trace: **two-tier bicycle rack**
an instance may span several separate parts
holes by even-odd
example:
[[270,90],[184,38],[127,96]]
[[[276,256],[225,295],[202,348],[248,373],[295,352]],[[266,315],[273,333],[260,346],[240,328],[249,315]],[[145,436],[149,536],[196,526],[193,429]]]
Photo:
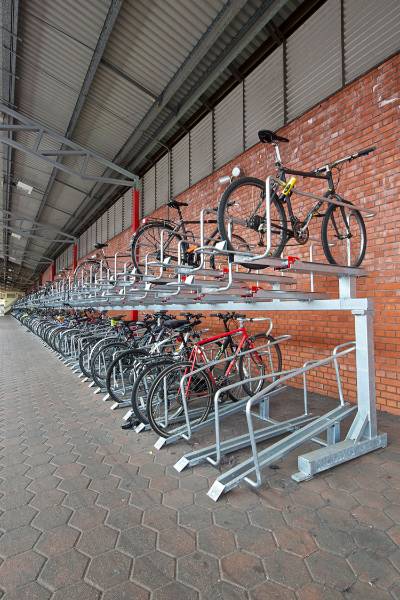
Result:
[[[219,405],[218,400],[222,391],[217,392],[213,411],[204,423],[191,427],[189,418],[179,423],[170,438],[157,440],[156,448],[184,439],[189,439],[200,429],[213,426],[217,437],[214,445],[184,455],[175,465],[177,470],[206,461],[218,466],[223,455],[250,446],[250,457],[217,478],[209,491],[209,496],[215,500],[223,493],[245,481],[253,487],[262,484],[262,469],[307,442],[312,441],[322,446],[316,450],[298,456],[298,472],[292,477],[299,482],[325,470],[387,445],[387,436],[377,431],[373,326],[374,307],[371,299],[356,297],[356,282],[367,275],[364,269],[300,260],[295,257],[275,258],[268,256],[270,241],[269,191],[266,196],[267,246],[262,255],[257,256],[227,251],[223,242],[213,247],[205,245],[205,222],[211,209],[201,210],[199,243],[196,251],[201,259],[195,268],[182,263],[182,247],[179,246],[178,265],[162,255],[155,261],[146,256],[145,273],[138,273],[116,259],[114,270],[103,268],[74,285],[72,279],[55,284],[45,295],[39,293],[19,302],[19,306],[30,308],[52,307],[95,308],[105,310],[120,310],[224,311],[228,308],[239,312],[252,311],[284,312],[333,311],[350,313],[354,316],[355,341],[339,345],[328,357],[307,363],[296,369],[279,374],[260,392],[237,403]],[[308,412],[306,373],[330,363],[335,369],[340,405],[317,418]],[[284,392],[284,384],[297,376],[303,376],[304,410],[300,416],[278,422],[270,417],[270,400],[276,395]],[[355,404],[345,403],[339,371],[339,361],[353,350],[356,361],[357,400]],[[220,420],[235,413],[243,414],[248,432],[225,441],[221,439]],[[315,291],[315,277],[320,275],[336,278],[338,285],[337,298]],[[228,263],[222,268],[207,268],[207,257],[210,253]],[[340,422],[351,415],[355,415],[345,438],[340,441]],[[289,435],[261,451],[258,443],[283,434]],[[238,270],[247,262],[258,265],[262,272]],[[261,419],[264,425],[261,429],[254,429],[253,418]],[[310,290],[296,289],[299,282],[304,283],[305,277]],[[317,437],[326,431],[326,440]],[[270,177],[265,186],[270,191]],[[258,413],[252,408],[260,404]]]

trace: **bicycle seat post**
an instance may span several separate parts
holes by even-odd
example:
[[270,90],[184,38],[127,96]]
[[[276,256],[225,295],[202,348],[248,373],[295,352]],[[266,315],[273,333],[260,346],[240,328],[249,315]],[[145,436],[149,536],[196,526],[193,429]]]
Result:
[[274,143],[273,143],[275,154],[275,165],[279,167],[282,163],[281,161],[281,157],[278,143],[276,142]]

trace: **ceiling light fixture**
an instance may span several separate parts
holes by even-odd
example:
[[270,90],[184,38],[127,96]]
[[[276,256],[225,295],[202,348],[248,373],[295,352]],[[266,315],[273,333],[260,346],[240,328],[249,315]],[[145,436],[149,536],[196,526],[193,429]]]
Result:
[[33,186],[30,185],[23,182],[19,180],[17,183],[17,188],[18,188],[26,192],[30,195],[31,194],[33,190]]
[[21,239],[21,235],[18,234],[14,232],[11,232],[11,237],[13,237],[19,240]]

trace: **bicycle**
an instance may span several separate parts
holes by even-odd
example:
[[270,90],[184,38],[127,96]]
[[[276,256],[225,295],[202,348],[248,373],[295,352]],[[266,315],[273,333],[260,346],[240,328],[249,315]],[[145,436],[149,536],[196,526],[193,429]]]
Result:
[[[242,388],[244,394],[253,395],[262,389],[264,381],[260,380],[254,385],[248,384],[245,380],[270,372],[278,372],[282,365],[280,349],[275,356],[279,359],[274,365],[274,357],[266,348],[278,345],[269,338],[271,327],[267,333],[250,336],[243,323],[250,320],[243,315],[236,315],[240,326],[194,343],[187,361],[172,364],[168,366],[156,377],[148,394],[146,414],[149,424],[158,435],[167,438],[182,419],[184,408],[183,392],[189,408],[189,417],[192,424],[204,422],[212,407],[213,396],[216,390],[240,378],[243,382],[242,386],[237,386],[234,397],[229,393],[229,398],[234,401],[238,400],[244,395],[237,391]],[[205,349],[206,345],[218,343],[219,348],[212,360],[219,360],[231,345],[233,336],[239,336],[239,340],[233,344],[233,354],[227,359],[227,365],[218,370],[213,367],[198,371],[198,368],[210,362]],[[261,351],[257,350],[262,335],[264,343]],[[184,393],[180,383],[185,376]],[[253,320],[271,320],[266,317]],[[245,353],[248,349],[255,351]]]
[[[175,209],[178,213],[179,220],[167,219],[143,219],[142,225],[136,231],[131,239],[131,260],[138,273],[144,273],[147,265],[147,272],[152,269],[152,263],[157,264],[168,259],[170,263],[177,265],[178,261],[179,244],[181,243],[181,262],[185,265],[195,267],[199,265],[200,257],[196,250],[195,235],[188,227],[192,225],[200,225],[200,220],[185,220],[182,213],[182,207],[187,207],[188,203],[172,200],[167,203],[168,207]],[[207,224],[216,225],[205,241],[205,245],[215,245],[221,241],[216,219],[206,219]],[[249,252],[250,248],[246,241],[238,235],[233,235],[236,247],[240,248],[242,252]],[[215,269],[215,255],[210,255],[210,267]]]
[[[349,202],[336,193],[332,171],[344,163],[369,154],[377,147],[366,148],[311,171],[302,171],[289,168],[283,165],[280,154],[279,142],[288,142],[289,140],[269,130],[258,131],[260,142],[274,145],[278,184],[275,180],[271,187],[270,204],[271,244],[269,254],[273,257],[280,257],[289,240],[293,240],[300,245],[304,245],[309,239],[309,225],[312,219],[318,217],[323,219],[321,227],[321,239],[324,253],[328,263],[345,266],[358,267],[364,259],[367,242],[365,224],[360,212]],[[241,177],[230,184],[223,193],[218,208],[217,220],[221,238],[226,241],[227,249],[233,252],[241,252],[235,244],[234,231],[251,243],[253,254],[255,248],[266,247],[267,225],[265,202],[265,181],[252,177]],[[328,188],[324,194],[326,201],[318,200],[304,218],[298,218],[294,213],[291,200],[297,177],[326,180]],[[246,268],[259,269],[260,265],[256,263],[245,262]],[[349,208],[329,202],[329,198],[347,204]],[[327,203],[326,211],[321,213],[321,207]],[[287,182],[286,175],[292,176]]]
[[[97,276],[103,268],[107,271],[111,271],[114,269],[114,265],[110,265],[108,259],[113,259],[116,257],[109,255],[105,255],[104,248],[108,247],[108,243],[100,243],[98,242],[94,244],[94,248],[98,251],[88,259],[86,259],[77,266],[74,272],[73,279],[74,286],[83,281],[93,283],[96,281]],[[130,272],[132,268],[131,262],[126,265],[126,271]],[[120,255],[120,257],[127,257],[130,255]]]

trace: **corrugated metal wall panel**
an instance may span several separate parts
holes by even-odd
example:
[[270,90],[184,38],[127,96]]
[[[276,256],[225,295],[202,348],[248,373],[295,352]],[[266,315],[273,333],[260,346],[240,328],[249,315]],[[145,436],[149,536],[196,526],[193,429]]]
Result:
[[156,206],[155,191],[155,167],[153,167],[145,173],[143,180],[143,216],[147,216],[154,211]]
[[159,160],[156,164],[156,207],[158,208],[163,205],[168,201],[169,197],[170,168],[169,163],[170,157],[168,153]]
[[212,120],[212,113],[208,113],[190,132],[190,181],[191,185],[212,173],[213,166],[212,162],[213,158]]
[[121,197],[115,204],[115,236],[123,231],[123,197]]
[[96,222],[96,241],[103,243],[103,238],[102,225],[101,216]]
[[108,215],[106,211],[101,217],[102,237],[102,243],[106,243],[107,242],[109,238],[108,233]]
[[349,82],[400,49],[400,0],[344,0],[344,35],[345,57],[345,81]]
[[214,132],[215,154],[215,167],[218,168],[234,157],[240,154],[244,150],[243,137],[243,85],[239,85],[215,107],[215,125]]
[[83,232],[79,239],[79,243],[78,254],[79,258],[80,258],[84,257],[87,253],[87,231]]
[[246,149],[250,147],[259,141],[258,132],[261,129],[268,129],[275,130],[283,126],[284,122],[283,70],[283,48],[281,45],[257,67],[245,80],[245,143]]
[[287,39],[287,116],[289,121],[306,111],[310,107],[331,94],[341,87],[341,72],[340,15],[340,0],[328,0],[325,4],[317,11],[294,33]]
[[172,191],[171,195],[174,197],[189,187],[190,183],[189,178],[190,166],[189,147],[190,149],[189,134],[188,134],[174,146],[172,150]]
[[111,240],[115,235],[115,205],[113,205],[107,210],[108,218],[108,239]]
[[72,266],[73,262],[73,245],[69,246],[66,252],[66,262],[65,266],[68,267]]
[[133,191],[129,190],[123,195],[123,229],[125,230],[129,228],[132,224],[132,197]]

